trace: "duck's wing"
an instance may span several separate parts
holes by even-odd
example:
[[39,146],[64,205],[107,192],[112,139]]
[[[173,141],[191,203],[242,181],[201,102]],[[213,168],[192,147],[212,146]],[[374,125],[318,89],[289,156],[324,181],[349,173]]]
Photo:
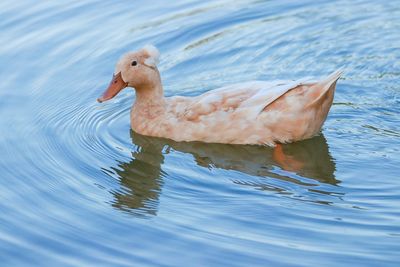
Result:
[[236,112],[245,112],[247,118],[255,117],[263,111],[265,107],[290,90],[300,85],[311,82],[310,79],[301,79],[303,80],[291,81],[274,81],[270,82],[262,81],[257,81],[238,84],[233,85],[210,91],[194,98],[191,104],[187,106],[183,115],[188,120],[195,120],[201,116],[205,116],[217,111]]
[[242,112],[246,112],[248,116],[252,117],[256,117],[269,105],[289,91],[298,87],[298,86],[316,83],[309,78],[303,78],[303,79],[292,81],[281,81],[271,82],[265,85],[268,88],[263,88],[257,91],[257,93],[252,96],[241,103],[240,108]]

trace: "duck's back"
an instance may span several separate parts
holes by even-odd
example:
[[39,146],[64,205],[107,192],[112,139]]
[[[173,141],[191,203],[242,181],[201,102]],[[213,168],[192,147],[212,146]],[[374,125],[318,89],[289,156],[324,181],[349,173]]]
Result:
[[237,84],[210,91],[194,98],[174,97],[169,100],[171,108],[165,115],[163,119],[165,125],[173,126],[168,128],[168,137],[177,141],[198,141],[218,143],[247,144],[261,144],[272,145],[276,142],[288,142],[311,137],[319,132],[331,105],[336,81],[340,74],[338,73],[320,82],[316,82],[309,79],[304,79],[290,82],[280,81],[269,82],[263,81],[257,81]]

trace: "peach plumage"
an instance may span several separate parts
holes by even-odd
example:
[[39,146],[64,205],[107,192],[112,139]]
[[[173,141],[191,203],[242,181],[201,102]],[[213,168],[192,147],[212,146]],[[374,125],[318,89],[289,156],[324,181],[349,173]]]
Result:
[[126,87],[133,87],[136,92],[136,98],[131,110],[131,126],[134,131],[143,135],[161,137],[179,141],[197,141],[215,143],[240,144],[253,144],[273,146],[277,143],[288,143],[313,137],[319,133],[332,104],[337,80],[341,77],[341,71],[337,71],[319,81],[304,79],[293,81],[254,81],[226,86],[194,97],[185,97],[181,96],[165,97],[160,75],[157,66],[159,58],[159,51],[153,46],[146,46],[140,50],[123,55],[116,66],[113,78],[108,88],[97,101],[101,102],[111,99]]

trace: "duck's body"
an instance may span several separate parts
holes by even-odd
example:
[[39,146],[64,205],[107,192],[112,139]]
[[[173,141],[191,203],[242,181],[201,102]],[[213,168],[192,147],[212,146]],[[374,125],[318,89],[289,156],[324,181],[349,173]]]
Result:
[[[133,85],[136,90],[136,100],[131,110],[131,126],[134,131],[143,135],[162,137],[178,141],[198,141],[216,143],[273,145],[278,142],[283,143],[306,139],[318,134],[332,104],[336,82],[340,76],[340,72],[336,72],[319,82],[304,79],[290,82],[274,82],[256,81],[233,85],[210,91],[196,97],[164,97],[160,76],[155,65],[144,69],[144,73],[133,76],[140,81]],[[116,94],[106,94],[115,83],[130,85],[129,77],[123,73],[124,69],[120,70],[117,65],[117,73],[108,90],[100,101],[107,100]],[[137,54],[131,54],[128,63],[132,60],[140,62],[141,58]],[[151,80],[148,81],[149,70],[153,70]],[[142,63],[146,68],[146,56]],[[120,80],[116,80],[121,71]]]

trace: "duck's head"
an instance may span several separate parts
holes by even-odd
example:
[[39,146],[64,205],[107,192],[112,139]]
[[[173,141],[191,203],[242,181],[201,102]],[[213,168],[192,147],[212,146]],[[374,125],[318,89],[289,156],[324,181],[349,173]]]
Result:
[[147,45],[138,51],[127,53],[120,58],[116,65],[113,77],[108,87],[101,97],[96,100],[99,102],[107,101],[115,96],[123,89],[127,87],[132,87],[136,89],[147,88],[154,86],[155,83],[160,82],[157,66],[159,59],[159,51],[153,45]]

